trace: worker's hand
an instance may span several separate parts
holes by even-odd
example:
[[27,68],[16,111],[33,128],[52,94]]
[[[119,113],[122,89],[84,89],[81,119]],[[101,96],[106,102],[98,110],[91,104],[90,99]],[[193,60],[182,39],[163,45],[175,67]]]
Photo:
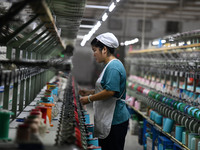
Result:
[[80,97],[80,102],[84,105],[89,103],[88,98],[88,96],[83,96],[85,97]]
[[90,94],[88,90],[82,89],[80,91],[79,89],[79,94],[82,96],[88,96]]

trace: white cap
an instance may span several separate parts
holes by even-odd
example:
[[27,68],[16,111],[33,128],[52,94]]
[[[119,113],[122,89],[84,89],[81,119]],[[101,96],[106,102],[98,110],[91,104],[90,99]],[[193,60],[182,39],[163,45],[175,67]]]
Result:
[[114,34],[113,34],[109,32],[105,33],[104,33],[97,36],[96,39],[97,39],[104,44],[109,47],[113,48],[117,48],[119,45],[119,43],[117,39]]

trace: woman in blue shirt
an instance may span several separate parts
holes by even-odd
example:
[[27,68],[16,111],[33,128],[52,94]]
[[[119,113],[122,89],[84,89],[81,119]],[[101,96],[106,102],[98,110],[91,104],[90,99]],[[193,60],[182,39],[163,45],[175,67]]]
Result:
[[111,33],[107,32],[100,35],[93,39],[91,43],[92,49],[94,53],[95,60],[99,63],[104,63],[105,66],[98,79],[95,85],[95,90],[80,90],[79,92],[81,96],[80,100],[82,104],[87,104],[93,102],[94,110],[94,136],[99,138],[99,144],[102,148],[102,150],[124,150],[125,137],[127,133],[128,123],[130,116],[125,103],[123,99],[125,99],[126,91],[126,72],[123,65],[119,60],[114,57],[114,51],[119,45],[117,38]]

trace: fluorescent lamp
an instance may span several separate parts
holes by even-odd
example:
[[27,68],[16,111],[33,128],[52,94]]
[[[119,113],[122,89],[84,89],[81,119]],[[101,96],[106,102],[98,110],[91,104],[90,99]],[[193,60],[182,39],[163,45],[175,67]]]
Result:
[[96,25],[95,25],[93,29],[96,31],[96,29],[97,31],[100,26],[101,26],[101,22],[99,20]]
[[126,45],[122,42],[119,44],[122,46]]
[[86,5],[85,8],[89,8],[102,9],[108,9],[109,7],[108,6],[104,6],[94,5]]
[[99,20],[96,25],[98,28],[101,26],[101,22]]
[[83,39],[80,45],[83,46],[86,44],[86,41],[84,40]]
[[98,29],[101,25],[101,21],[98,21],[96,25],[89,31],[89,33],[85,35],[80,45],[83,46],[86,44],[86,43]]
[[82,35],[77,35],[78,40],[79,39],[83,39],[85,37]]
[[109,14],[105,13],[104,14],[102,17],[102,21],[106,21],[107,17],[108,19],[108,15]]
[[136,38],[134,39],[129,41],[125,41],[124,44],[125,46],[137,43],[139,40],[140,39]]
[[80,28],[93,28],[95,26],[91,25],[80,25]]
[[114,2],[113,1],[109,7],[109,12],[112,12],[116,6]]
[[[104,13],[102,16],[102,21],[96,22],[98,23],[94,26],[92,28],[89,32],[89,33],[84,36],[83,40],[82,40],[80,45],[83,46],[86,44],[86,43],[99,28],[100,27],[102,22],[103,21],[107,21],[105,20],[107,19],[109,14],[108,13]],[[116,0],[116,1],[111,3],[109,7],[104,6],[92,5],[86,5],[86,8],[90,8],[109,9],[109,12],[112,12],[116,6],[115,2],[116,4],[116,2],[120,2],[120,0]],[[80,27],[91,28],[91,26],[81,26],[80,24]]]
[[116,2],[120,2],[120,0],[116,0]]

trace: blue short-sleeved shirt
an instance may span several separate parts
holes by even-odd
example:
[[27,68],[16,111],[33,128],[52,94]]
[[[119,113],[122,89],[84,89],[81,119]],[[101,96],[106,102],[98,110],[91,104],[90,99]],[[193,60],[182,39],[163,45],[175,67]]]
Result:
[[[101,81],[102,88],[111,91],[115,91],[115,93],[114,97],[115,97],[119,98],[122,94],[122,98],[120,99],[125,99],[126,95],[126,72],[122,63],[118,60],[113,60],[107,67],[104,73],[102,80]],[[117,100],[113,118],[112,125],[114,125],[122,123],[126,121],[130,118],[130,115],[126,107],[125,101]]]

